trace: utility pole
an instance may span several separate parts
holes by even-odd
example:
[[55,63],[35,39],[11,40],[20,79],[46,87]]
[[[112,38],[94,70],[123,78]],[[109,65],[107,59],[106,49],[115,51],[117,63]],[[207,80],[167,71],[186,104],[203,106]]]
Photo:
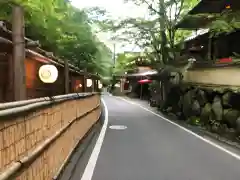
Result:
[[114,47],[113,52],[113,60],[114,66],[115,68],[116,60],[116,44],[114,42],[113,49]]
[[14,100],[17,101],[26,99],[26,81],[25,76],[26,78],[25,71],[25,62],[24,64],[25,58],[25,37],[24,16],[24,11],[22,7],[17,5],[13,5],[12,10],[12,31],[13,51],[13,60],[14,80],[13,78],[14,84]]

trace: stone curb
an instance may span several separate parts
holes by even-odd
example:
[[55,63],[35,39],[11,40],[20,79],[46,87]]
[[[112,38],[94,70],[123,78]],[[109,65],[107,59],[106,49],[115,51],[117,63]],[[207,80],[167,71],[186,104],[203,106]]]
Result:
[[217,134],[215,134],[203,129],[200,129],[205,135],[215,139],[230,146],[234,146],[232,147],[239,149],[240,151],[240,144],[236,142],[230,140]]

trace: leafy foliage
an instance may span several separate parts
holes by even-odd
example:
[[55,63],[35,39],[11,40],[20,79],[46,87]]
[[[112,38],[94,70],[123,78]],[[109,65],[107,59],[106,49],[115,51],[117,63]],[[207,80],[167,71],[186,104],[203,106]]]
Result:
[[[147,52],[152,52],[149,54],[156,56],[158,63],[158,67],[168,63],[175,58],[175,44],[181,42],[189,33],[174,28],[179,21],[197,2],[197,0],[126,0],[126,2],[133,2],[137,5],[142,6],[146,6],[148,10],[148,15],[144,16],[149,18],[129,18],[122,21],[117,24],[115,23],[109,24],[110,26],[114,24],[114,26],[112,29],[113,32],[120,31],[121,34],[119,39],[126,41],[133,42],[143,49]],[[117,39],[120,35],[118,34],[113,38]]]
[[230,33],[239,29],[240,29],[240,12],[239,10],[235,11],[233,11],[229,9],[228,9],[226,10],[225,10],[220,13],[215,13],[207,14],[209,13],[191,15],[185,16],[187,17],[195,19],[199,19],[203,21],[203,20],[208,22],[206,26],[203,28],[208,28],[211,34],[211,36],[217,36],[223,33]]
[[216,36],[222,33],[230,33],[238,29],[240,29],[240,11],[236,11],[226,10],[221,13],[212,15],[215,19],[210,25],[209,27],[211,32],[212,32],[212,36]]
[[126,72],[130,71],[134,71],[136,67],[135,62],[136,61],[134,61],[138,54],[128,53],[123,53],[119,54],[116,60],[116,64],[113,72],[114,75],[122,75]]
[[[50,52],[53,52],[57,57],[68,59],[73,64],[81,69],[85,69],[89,72],[96,72],[104,76],[109,75],[109,69],[111,66],[111,52],[108,47],[106,47],[104,43],[100,42],[92,30],[91,23],[95,23],[89,17],[88,10],[79,10],[74,7],[65,0],[16,0],[11,2],[17,3],[24,7],[26,24],[26,36],[32,39],[40,41],[42,48]],[[0,18],[10,20],[11,18],[11,7],[10,3],[1,4]]]

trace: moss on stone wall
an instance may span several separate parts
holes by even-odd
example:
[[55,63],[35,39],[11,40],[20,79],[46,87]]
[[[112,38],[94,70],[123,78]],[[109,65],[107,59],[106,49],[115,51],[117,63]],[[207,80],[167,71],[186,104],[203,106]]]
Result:
[[[161,110],[172,116],[176,115],[177,119],[181,119],[187,121],[188,123],[208,127],[211,131],[222,134],[227,134],[229,133],[234,134],[234,138],[240,136],[240,94],[229,91],[216,91],[213,89],[204,89],[198,88],[191,86],[187,86],[183,87],[176,87],[172,90],[169,91],[165,105]],[[178,97],[175,97],[177,93]]]

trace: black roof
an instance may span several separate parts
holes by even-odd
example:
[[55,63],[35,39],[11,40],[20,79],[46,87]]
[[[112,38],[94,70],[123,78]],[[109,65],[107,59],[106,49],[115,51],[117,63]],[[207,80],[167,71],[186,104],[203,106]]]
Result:
[[185,16],[183,20],[179,22],[176,26],[177,29],[182,28],[182,29],[195,30],[200,28],[204,28],[208,26],[207,25],[213,21],[214,19],[213,17],[209,17],[204,15],[200,16]]
[[220,13],[224,10],[227,3],[231,3],[229,2],[233,0],[202,0],[187,14],[191,14],[191,15],[195,14],[212,13]]
[[205,16],[197,17],[191,15],[204,14],[211,14],[220,13],[226,10],[226,6],[229,5],[230,5],[231,10],[239,10],[240,8],[240,0],[201,0],[193,9],[188,12],[188,15],[183,18],[176,26],[176,28],[191,29],[197,29],[206,27],[209,23],[210,23],[215,19],[209,18],[208,19],[207,15],[204,17]]

